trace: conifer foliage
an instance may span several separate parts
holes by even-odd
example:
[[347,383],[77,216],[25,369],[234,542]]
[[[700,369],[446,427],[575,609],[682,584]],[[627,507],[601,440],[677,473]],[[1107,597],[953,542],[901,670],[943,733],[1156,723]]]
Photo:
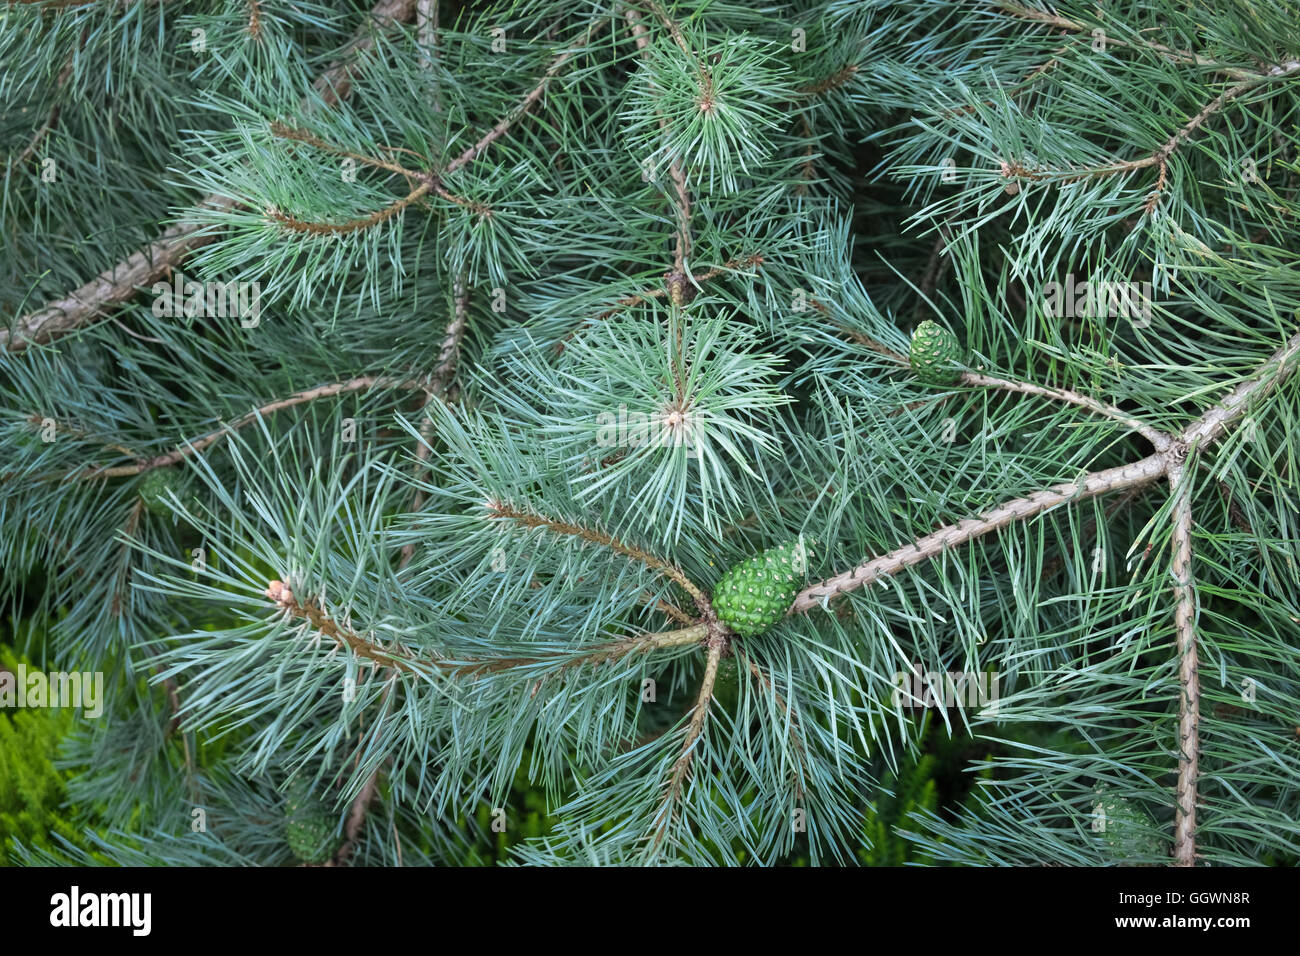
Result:
[[[521,772],[546,795],[546,832],[510,844],[518,862],[721,864],[874,860],[862,813],[909,779],[928,727],[980,739],[976,794],[947,809],[899,791],[909,859],[951,863],[1248,864],[1300,857],[1300,600],[1298,492],[1300,8],[1293,0],[1104,3],[980,0],[357,2],[95,2],[6,4],[0,14],[0,261],[0,581],[15,610],[49,623],[34,664],[105,673],[107,706],[64,741],[69,805],[96,811],[83,840],[20,847],[30,860],[142,863],[420,865],[458,860],[481,827],[518,832],[504,805]],[[915,693],[918,677],[938,673],[980,687],[979,699]]]

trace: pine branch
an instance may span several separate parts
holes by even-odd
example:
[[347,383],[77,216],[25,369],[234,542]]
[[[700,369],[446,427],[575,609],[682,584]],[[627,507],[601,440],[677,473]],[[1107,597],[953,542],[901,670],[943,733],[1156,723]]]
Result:
[[1228,427],[1293,374],[1300,352],[1300,333],[1295,335],[1258,368],[1256,374],[1236,387],[1225,399],[1186,428],[1166,449],[1129,464],[1084,474],[1076,482],[1059,484],[1004,503],[976,517],[967,518],[922,537],[890,553],[869,560],[852,569],[804,588],[796,597],[789,613],[805,613],[836,597],[944,553],[948,548],[958,546],[1015,522],[1029,519],[1065,502],[1086,500],[1105,493],[1147,485],[1169,474],[1172,468],[1180,467],[1192,447],[1204,451],[1224,434]]
[[169,452],[134,464],[100,469],[87,469],[71,477],[89,478],[120,477],[135,475],[157,468],[175,465],[212,445],[227,435],[277,411],[325,398],[360,391],[389,388],[427,390],[430,384],[424,379],[400,379],[384,376],[362,376],[342,382],[318,386],[266,404],[245,414],[226,425]]
[[[366,216],[339,223],[305,222],[270,206],[266,211],[267,217],[289,231],[312,235],[339,235],[352,233],[380,226],[431,192],[455,203],[469,207],[481,215],[490,215],[491,210],[487,207],[454,195],[443,186],[440,175],[406,169],[398,165],[347,151],[324,142],[305,131],[292,129],[282,124],[273,124],[273,132],[345,156],[372,166],[396,172],[421,180],[406,196]],[[605,23],[603,16],[592,21],[582,45],[577,49],[567,51],[556,58],[535,87],[491,130],[449,163],[441,175],[448,175],[469,164],[509,131],[539,100],[552,80],[560,73],[565,63],[589,44]]]
[[719,663],[727,642],[711,634],[705,669],[680,754],[673,766],[667,790],[656,818],[656,825],[650,848],[651,854],[658,850],[674,818],[676,807],[689,776],[697,744],[705,730]]
[[1157,182],[1147,199],[1145,208],[1148,213],[1153,211],[1166,184],[1168,159],[1209,119],[1238,97],[1265,82],[1300,74],[1300,61],[1289,61],[1274,66],[1264,73],[1250,75],[1225,91],[1208,103],[1167,139],[1163,145],[1146,157],[1080,170],[1045,169],[1029,169],[1015,161],[1002,161],[1002,176],[1010,180],[1025,179],[1033,181],[1050,180],[1062,185],[1088,179],[1129,173],[1155,166],[1158,170]]
[[[416,0],[380,0],[370,12],[367,22],[357,29],[350,44],[344,49],[342,59],[314,81],[314,88],[321,95],[325,106],[332,107],[347,99],[351,95],[353,73],[360,58],[374,47],[376,32],[385,32],[395,25],[409,21],[414,14]],[[304,103],[304,109],[310,109],[310,100]]]
[[369,777],[351,805],[345,827],[345,839],[327,866],[346,866],[358,840],[366,819],[369,807],[378,793],[378,783],[379,767]]
[[131,508],[125,525],[122,530],[121,536],[123,540],[118,566],[118,571],[112,597],[110,612],[113,617],[121,617],[122,605],[130,573],[130,539],[137,528],[143,512],[145,501],[138,497]]
[[[1256,75],[1247,70],[1225,66],[1213,60],[1188,51],[1174,49],[1162,44],[1144,41],[1135,44],[1106,35],[1105,45],[1131,49],[1146,49],[1159,53],[1172,63],[1180,65],[1189,64],[1213,69],[1217,72],[1240,78]],[[1041,23],[1070,32],[1091,32],[1092,27],[1052,13],[1023,7],[1017,4],[1004,2],[999,5],[1006,12],[1023,19]]]
[[1223,400],[1190,425],[1168,447],[1134,463],[1085,475],[1074,484],[1062,484],[1006,503],[976,518],[959,521],[886,555],[866,561],[853,569],[803,589],[788,613],[804,613],[848,591],[867,585],[1016,521],[1026,520],[1058,505],[1122,489],[1139,487],[1167,477],[1174,495],[1173,559],[1171,569],[1175,582],[1175,618],[1181,690],[1179,720],[1180,754],[1176,795],[1178,810],[1175,826],[1175,858],[1180,867],[1196,864],[1196,807],[1199,766],[1200,695],[1192,541],[1193,518],[1184,470],[1189,453],[1204,452],[1252,407],[1264,399],[1294,372],[1300,356],[1299,332],[1259,367],[1255,374],[1235,387]]
[[[200,226],[195,223],[178,223],[165,230],[160,239],[97,276],[65,297],[18,319],[13,327],[0,330],[0,346],[14,352],[21,351],[34,344],[44,344],[60,333],[72,330],[92,319],[105,315],[108,307],[122,303],[134,297],[139,287],[147,286],[161,275],[177,267],[190,253],[213,240],[213,235],[199,232]],[[217,211],[233,207],[233,201],[225,197],[209,196],[200,205]]]
[[[687,263],[691,255],[692,240],[691,227],[691,207],[689,191],[681,165],[677,157],[670,160],[669,175],[674,185],[677,228],[674,251],[674,262],[673,273],[670,277],[670,290],[675,304],[681,304],[681,299],[687,294],[682,286],[685,282]],[[643,53],[648,50],[650,43],[648,31],[638,11],[628,7],[624,14],[632,29],[637,49]],[[657,3],[647,4],[666,25],[677,44],[696,62],[701,74],[705,74],[676,24]],[[658,123],[662,131],[667,129],[667,119],[661,115]]]
[[642,634],[604,643],[594,648],[575,654],[554,653],[543,656],[463,659],[434,658],[419,660],[407,654],[383,648],[329,617],[315,600],[298,598],[288,584],[277,579],[270,582],[265,592],[267,598],[289,616],[306,619],[317,632],[334,641],[337,646],[375,664],[403,673],[419,673],[435,669],[454,677],[472,677],[533,665],[556,665],[557,673],[582,665],[596,665],[616,661],[634,654],[697,644],[708,636],[709,627],[702,623],[678,630]]
[[[462,273],[453,287],[453,317],[447,328],[439,356],[439,360],[433,374],[431,387],[425,392],[420,404],[421,410],[432,396],[446,401],[449,395],[459,359],[461,343],[467,327],[468,293],[466,275]],[[426,415],[421,422],[419,432],[421,440],[416,450],[416,475],[417,481],[427,469],[426,463],[432,448],[432,420]],[[406,567],[414,555],[415,545],[412,541],[402,547],[399,570]],[[418,512],[422,508],[426,497],[422,489],[417,489],[413,497],[412,511]]]
[[[666,285],[643,290],[624,297],[592,319],[586,319],[569,331],[555,346],[557,351],[563,351],[569,341],[583,330],[598,322],[607,320],[625,309],[670,295],[672,290],[682,290],[685,286],[681,282],[675,282],[674,274],[669,274]],[[765,261],[762,254],[756,253],[740,259],[731,259],[719,266],[690,276],[690,284],[701,285],[724,275],[755,266],[761,267]]]
[[1171,571],[1175,583],[1177,648],[1180,656],[1179,675],[1180,690],[1179,711],[1179,768],[1176,789],[1177,817],[1175,823],[1174,855],[1177,866],[1194,866],[1196,857],[1196,808],[1199,768],[1199,748],[1200,694],[1196,621],[1196,596],[1193,565],[1192,537],[1193,521],[1190,500],[1190,487],[1181,465],[1170,470],[1169,479],[1175,495],[1173,518],[1173,559]]
[[489,502],[488,507],[489,516],[496,519],[508,519],[529,528],[543,527],[558,535],[571,536],[609,549],[668,577],[684,589],[694,600],[703,613],[710,607],[708,597],[676,566],[641,549],[630,546],[603,532],[522,510],[500,502]]
[[1122,424],[1146,438],[1158,452],[1167,450],[1173,441],[1172,437],[1110,405],[1101,402],[1089,396],[1065,389],[1060,389],[970,372],[964,372],[958,380],[972,386],[998,389],[1014,393],[1039,396],[1082,407]]
[[[15,169],[25,164],[38,150],[42,141],[56,126],[62,110],[61,104],[56,103],[51,109],[45,121],[33,135],[27,146],[15,157],[11,158],[6,164],[6,176]],[[55,86],[56,93],[62,90],[73,71],[76,55],[69,57],[68,61],[56,79]],[[83,44],[85,35],[83,31]]]
[[973,518],[967,518],[922,537],[888,554],[870,559],[855,568],[807,587],[796,596],[790,613],[805,613],[838,596],[940,555],[953,548],[1016,522],[1029,519],[1067,502],[1083,500],[1110,492],[1145,485],[1157,480],[1166,474],[1169,460],[1164,453],[1156,453],[1137,462],[1083,475],[1075,483],[1062,483],[1004,503]]
[[[17,319],[10,329],[0,329],[0,347],[17,352],[36,344],[45,344],[61,333],[69,331],[105,314],[105,310],[133,298],[139,287],[149,285],[160,276],[177,267],[191,252],[215,240],[215,234],[195,221],[182,221],[166,229],[158,240],[97,276],[65,297]],[[316,80],[316,88],[324,94],[327,105],[333,105],[351,93],[350,76],[356,62],[349,61],[333,67]],[[410,18],[416,0],[381,0],[371,12],[371,17],[382,30]],[[236,205],[230,197],[208,195],[196,206],[198,212],[223,211]],[[367,27],[348,48],[349,56],[359,55],[373,46],[374,40]]]
[[339,223],[328,223],[306,222],[284,213],[272,206],[265,209],[268,219],[279,224],[288,231],[313,235],[341,235],[365,230],[381,225],[433,190],[433,184],[425,182],[416,187],[405,197],[369,215]]
[[[141,458],[123,446],[113,443],[104,445],[138,460],[133,464],[108,467],[85,467],[69,472],[55,472],[26,476],[28,480],[39,481],[86,480],[135,476],[157,468],[173,466],[209,447],[224,437],[276,411],[321,399],[358,391],[387,388],[428,391],[431,386],[427,379],[400,379],[384,376],[361,376],[346,381],[314,387],[268,403],[193,441],[188,441],[169,452],[150,458]],[[0,473],[0,482],[14,479],[20,472]]]
[[567,62],[587,47],[594,38],[607,24],[607,20],[603,15],[592,20],[580,45],[558,56],[552,63],[538,83],[513,110],[475,143],[466,149],[445,167],[444,174],[451,174],[474,160],[497,140],[508,133],[515,124],[528,113],[545,92],[552,80],[560,73]]

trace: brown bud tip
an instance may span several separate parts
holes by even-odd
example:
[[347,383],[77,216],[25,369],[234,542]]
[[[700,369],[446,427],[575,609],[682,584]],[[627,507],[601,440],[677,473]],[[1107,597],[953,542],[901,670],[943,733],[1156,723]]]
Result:
[[287,607],[291,606],[294,601],[292,592],[289,587],[279,580],[275,579],[270,582],[265,592],[266,597],[272,601],[282,606]]

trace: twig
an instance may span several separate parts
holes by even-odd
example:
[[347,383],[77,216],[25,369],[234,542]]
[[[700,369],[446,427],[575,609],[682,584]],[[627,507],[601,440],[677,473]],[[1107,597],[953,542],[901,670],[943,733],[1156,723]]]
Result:
[[1226,429],[1294,372],[1300,352],[1300,333],[1296,334],[1259,367],[1254,375],[1234,388],[1223,400],[1190,425],[1164,450],[1122,466],[1083,474],[1076,483],[1059,484],[1004,503],[976,517],[963,519],[922,537],[886,555],[873,558],[852,569],[807,587],[795,598],[790,613],[806,613],[832,599],[943,553],[947,548],[957,546],[1018,521],[1028,519],[1069,501],[1082,501],[1105,493],[1146,485],[1168,475],[1174,466],[1180,466],[1190,448],[1206,449],[1221,437]]
[[332,866],[346,866],[349,858],[358,840],[367,815],[369,806],[378,792],[378,780],[379,768],[376,767],[351,805],[345,827],[345,839],[331,861]]
[[1176,789],[1177,810],[1175,824],[1174,857],[1177,866],[1195,866],[1196,806],[1198,788],[1200,697],[1196,624],[1196,597],[1192,557],[1192,514],[1190,504],[1190,484],[1181,465],[1170,470],[1169,479],[1175,498],[1173,514],[1173,557],[1171,570],[1175,585],[1176,604],[1175,619],[1179,664],[1179,768]]
[[[691,206],[688,186],[679,160],[675,157],[670,161],[669,174],[674,186],[675,197],[674,204],[677,226],[674,251],[674,268],[673,277],[680,284],[686,275],[687,262],[690,258],[692,245],[691,222]],[[632,30],[638,51],[647,51],[650,42],[648,32],[639,12],[629,7],[623,13]],[[704,72],[675,22],[656,4],[650,2],[650,7],[665,24],[676,43],[696,62],[697,68]],[[661,130],[666,130],[668,125],[666,118],[660,115],[659,124]],[[674,296],[675,300],[686,293],[681,289]]]
[[676,566],[641,549],[630,546],[603,532],[520,509],[502,502],[489,502],[488,513],[492,519],[507,519],[527,527],[543,527],[558,535],[571,536],[605,547],[623,556],[639,562],[652,570],[662,573],[686,590],[702,611],[710,606],[707,596]]
[[1015,381],[972,372],[964,372],[958,380],[970,386],[998,389],[1014,393],[1044,397],[1085,408],[1095,413],[1119,422],[1147,439],[1157,451],[1166,451],[1174,441],[1173,437],[1127,414],[1120,409],[1101,402],[1089,396],[1067,390],[1038,385],[1027,382]]
[[[463,272],[453,285],[453,317],[447,328],[430,389],[426,391],[420,403],[419,410],[423,410],[429,399],[435,397],[445,400],[449,396],[459,359],[461,342],[467,326],[468,302],[467,277]],[[432,420],[425,414],[419,428],[420,442],[416,450],[416,474],[417,480],[426,470],[425,464],[431,452],[432,436]],[[415,548],[414,541],[402,547],[399,570],[404,569],[413,557]],[[412,510],[418,513],[425,501],[425,495],[422,489],[417,489],[413,497]]]
[[511,112],[475,143],[466,149],[445,167],[444,174],[450,174],[471,162],[498,139],[506,134],[517,121],[529,112],[564,66],[576,53],[585,48],[599,31],[606,25],[607,19],[603,15],[593,20],[587,31],[582,43],[578,48],[567,51],[556,58],[538,83]]
[[1059,484],[1004,503],[973,518],[967,518],[926,535],[883,556],[872,558],[855,568],[805,588],[795,599],[790,613],[803,613],[822,606],[824,602],[942,554],[947,550],[1019,521],[1028,519],[1067,502],[1084,500],[1105,493],[1151,483],[1166,474],[1167,460],[1164,454],[1156,453],[1137,462],[1084,475],[1075,483]]
[[[452,201],[470,207],[481,215],[490,214],[490,208],[459,197],[446,190],[441,181],[441,176],[409,170],[400,166],[333,147],[303,131],[290,129],[280,124],[273,124],[273,132],[304,141],[365,163],[416,178],[421,181],[406,196],[369,215],[339,223],[319,223],[300,220],[273,207],[266,209],[266,216],[290,231],[314,235],[333,235],[353,233],[381,225],[432,192]],[[511,129],[516,122],[530,111],[562,68],[578,51],[570,50],[557,57],[537,84],[510,113],[445,167],[442,175],[451,174],[474,160]],[[604,17],[593,20],[580,49],[586,46],[605,23]]]
[[709,625],[699,624],[677,630],[641,634],[606,642],[578,654],[552,653],[543,656],[465,659],[434,658],[419,660],[407,654],[384,648],[334,620],[311,598],[299,599],[285,582],[272,580],[266,590],[266,598],[290,616],[304,618],[321,634],[331,639],[342,649],[349,650],[357,656],[402,673],[416,673],[435,669],[455,677],[474,677],[526,666],[553,664],[561,671],[586,664],[595,665],[618,660],[633,654],[697,644],[709,635]]
[[411,389],[428,389],[428,383],[420,379],[403,380],[385,376],[361,376],[347,381],[318,386],[266,404],[195,440],[164,454],[133,464],[100,469],[87,469],[77,474],[83,478],[122,477],[139,474],[156,468],[174,465],[212,445],[231,432],[236,431],[271,413],[324,398],[347,393],[378,388]]
[[[37,130],[28,144],[18,156],[8,161],[6,165],[6,174],[22,165],[35,154],[44,138],[57,124],[62,108],[62,104],[56,103],[51,109],[44,123]],[[74,63],[74,57],[70,57],[67,63],[56,79],[55,86],[56,95],[60,92],[73,71]],[[82,42],[84,43],[85,35],[83,31]]]
[[1002,175],[1008,179],[1048,180],[1064,184],[1086,179],[1127,173],[1156,166],[1158,170],[1157,182],[1144,207],[1149,212],[1154,209],[1167,181],[1167,163],[1172,154],[1185,142],[1212,116],[1234,99],[1264,82],[1300,73],[1300,61],[1289,61],[1270,68],[1266,73],[1250,75],[1216,97],[1191,118],[1160,147],[1146,157],[1078,170],[1042,169],[1029,169],[1014,161],[1002,161]]
[[697,742],[704,732],[722,653],[726,645],[725,641],[711,637],[703,676],[680,753],[673,766],[667,790],[657,816],[657,823],[650,849],[652,853],[658,849],[667,833],[674,817],[676,804],[689,777]]

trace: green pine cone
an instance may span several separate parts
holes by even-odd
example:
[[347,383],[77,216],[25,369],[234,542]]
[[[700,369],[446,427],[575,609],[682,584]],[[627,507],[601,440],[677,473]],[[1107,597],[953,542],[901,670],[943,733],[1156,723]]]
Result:
[[171,513],[167,504],[169,491],[175,491],[179,498],[184,487],[183,479],[171,467],[159,467],[146,472],[142,478],[138,487],[138,493],[148,511],[156,515],[165,516]]
[[798,587],[808,566],[808,547],[801,537],[762,552],[735,565],[725,574],[714,589],[713,604],[719,620],[741,637],[760,635],[783,617],[798,591]]
[[1169,856],[1169,842],[1160,834],[1159,829],[1144,809],[1127,798],[1113,793],[1107,788],[1100,788],[1098,792],[1094,814],[1097,822],[1095,826],[1118,862],[1143,861],[1153,857],[1162,858]]
[[294,782],[286,793],[285,814],[285,832],[286,840],[296,858],[306,863],[318,864],[327,861],[337,849],[336,819],[323,802],[310,793],[310,784],[300,779]]
[[919,379],[928,384],[937,385],[951,384],[961,373],[953,366],[962,361],[963,351],[954,333],[935,322],[927,320],[919,324],[912,335],[909,354],[910,365]]

